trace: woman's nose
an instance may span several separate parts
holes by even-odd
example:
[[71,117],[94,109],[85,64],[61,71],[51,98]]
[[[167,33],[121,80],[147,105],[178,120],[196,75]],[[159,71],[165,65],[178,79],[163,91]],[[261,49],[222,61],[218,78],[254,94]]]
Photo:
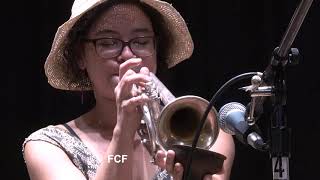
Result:
[[118,60],[122,62],[123,62],[129,59],[133,58],[137,57],[136,56],[129,47],[130,46],[125,46],[122,50],[121,54],[118,56]]

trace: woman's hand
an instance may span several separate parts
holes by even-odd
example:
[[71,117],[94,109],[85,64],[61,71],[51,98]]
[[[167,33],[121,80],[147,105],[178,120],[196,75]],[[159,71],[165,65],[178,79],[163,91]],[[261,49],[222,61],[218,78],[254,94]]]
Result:
[[114,91],[116,99],[117,109],[117,124],[115,128],[116,132],[125,132],[126,135],[133,138],[136,131],[139,126],[142,115],[140,108],[140,106],[147,102],[149,99],[146,95],[138,93],[135,87],[138,85],[144,88],[145,83],[150,82],[149,72],[148,68],[144,67],[140,69],[140,72],[136,72],[132,69],[136,68],[140,66],[142,60],[139,58],[133,58],[126,61],[120,65],[119,72],[119,82]]
[[[170,150],[169,150],[166,152],[159,150],[156,155],[155,158],[155,164],[159,166],[161,169],[165,169],[173,178],[173,180],[182,180],[183,176],[183,168],[182,164],[178,163],[174,163],[175,153],[174,151]],[[212,176],[211,175],[207,175],[202,179],[205,180],[212,180]]]
[[183,174],[183,169],[182,164],[178,163],[174,163],[175,153],[174,151],[170,150],[169,150],[166,152],[159,150],[156,155],[155,158],[155,164],[159,166],[161,169],[165,169],[173,178],[175,180],[182,180]]

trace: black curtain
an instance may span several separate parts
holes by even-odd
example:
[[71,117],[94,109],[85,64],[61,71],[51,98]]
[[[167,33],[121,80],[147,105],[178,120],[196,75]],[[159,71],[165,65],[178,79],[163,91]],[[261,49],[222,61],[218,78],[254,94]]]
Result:
[[[35,130],[50,124],[55,124],[65,122],[77,116],[87,109],[86,104],[82,105],[78,94],[56,90],[49,85],[44,74],[43,65],[50,50],[55,31],[59,25],[69,18],[73,0],[55,1],[43,0],[35,2],[22,1],[17,3],[12,2],[4,7],[2,12],[2,68],[5,73],[6,81],[1,98],[5,100],[2,108],[4,116],[2,130],[4,142],[1,151],[4,157],[2,173],[8,174],[2,176],[12,179],[29,179],[22,157],[21,146],[25,137]],[[246,0],[220,1],[170,0],[186,20],[195,43],[195,51],[191,58],[175,67],[168,72],[172,77],[165,82],[173,93],[177,96],[191,94],[200,96],[209,100],[222,84],[231,78],[242,73],[256,71],[263,71],[268,64],[273,50],[279,43],[299,2],[298,0],[272,0],[252,1]],[[316,175],[319,148],[316,148],[318,134],[317,130],[320,126],[316,113],[317,109],[317,104],[320,99],[318,91],[320,82],[320,77],[317,73],[318,68],[317,63],[320,35],[320,27],[319,23],[320,16],[319,1],[314,1],[292,46],[299,49],[302,57],[298,65],[288,68],[287,75],[288,94],[286,107],[289,126],[292,130],[291,145],[290,172],[291,179],[316,179]],[[272,172],[270,158],[268,153],[260,152],[235,140],[236,146],[236,154],[231,179],[272,179]],[[237,101],[245,104],[250,100],[249,95],[237,89],[243,85],[248,85],[250,80],[236,86],[221,97],[215,106],[217,110],[224,104],[231,101]],[[258,124],[265,134],[270,123],[268,118],[259,120]]]

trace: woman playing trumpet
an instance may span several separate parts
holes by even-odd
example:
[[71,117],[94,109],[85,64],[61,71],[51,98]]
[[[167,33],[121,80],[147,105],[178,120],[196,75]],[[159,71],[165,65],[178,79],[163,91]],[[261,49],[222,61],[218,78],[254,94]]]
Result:
[[[183,170],[180,163],[172,163],[175,155],[171,150],[165,152],[159,151],[155,158],[156,165],[149,162],[151,158],[148,152],[141,143],[140,139],[137,135],[137,130],[142,116],[140,106],[151,100],[143,94],[136,94],[132,89],[135,84],[143,87],[150,79],[149,72],[160,72],[162,67],[171,67],[190,57],[193,50],[193,44],[190,34],[184,21],[177,11],[168,3],[156,0],[75,0],[70,19],[60,26],[56,34],[52,47],[45,64],[45,70],[48,81],[54,88],[73,91],[83,91],[92,90],[95,98],[95,106],[88,112],[64,124],[50,125],[31,134],[26,140],[23,146],[23,152],[30,178],[34,180],[65,179],[85,179],[136,180],[163,179],[168,178],[181,179]],[[221,172],[205,177],[211,179],[229,179],[234,153],[234,144],[231,136],[221,132],[211,150],[224,154],[227,158]],[[113,157],[120,154],[123,158],[123,163],[117,163]]]

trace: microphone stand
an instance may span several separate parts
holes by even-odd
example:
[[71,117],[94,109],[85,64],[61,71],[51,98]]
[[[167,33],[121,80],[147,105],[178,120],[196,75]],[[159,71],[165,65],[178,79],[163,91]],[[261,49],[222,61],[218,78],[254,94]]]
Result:
[[273,180],[289,180],[289,169],[290,147],[290,142],[291,130],[287,126],[287,117],[285,111],[286,100],[287,96],[286,91],[287,91],[286,82],[286,67],[289,65],[297,65],[299,52],[297,48],[290,48],[294,40],[313,1],[314,0],[302,0],[297,8],[285,33],[283,37],[279,47],[275,48],[271,58],[271,61],[262,76],[263,82],[272,87],[273,100],[271,120],[271,125],[270,132],[271,130],[270,154],[272,161]]
[[[184,180],[189,179],[190,175],[192,174],[190,170],[192,162],[192,156],[195,150],[200,134],[202,128],[209,112],[217,98],[227,88],[236,82],[249,76],[254,75],[252,79],[252,86],[241,88],[247,91],[251,91],[252,103],[250,109],[250,115],[247,121],[249,125],[254,125],[255,122],[254,115],[257,97],[266,96],[270,96],[274,97],[273,108],[273,114],[271,117],[271,141],[270,146],[263,147],[261,150],[269,150],[272,160],[273,180],[289,180],[289,168],[290,146],[290,136],[291,132],[287,125],[287,120],[285,112],[286,98],[286,93],[285,70],[287,65],[294,65],[298,64],[298,59],[299,51],[295,48],[290,48],[310,7],[313,1],[314,0],[302,0],[295,12],[284,36],[283,37],[279,47],[275,48],[270,63],[262,75],[260,72],[242,74],[231,79],[221,87],[211,99],[203,115],[194,138],[191,149],[191,151],[189,146],[188,148],[190,152],[186,155],[187,159],[186,166],[183,177]],[[219,167],[214,169],[216,170],[222,167],[223,158],[219,158],[222,160],[217,163]],[[259,106],[263,103],[264,97],[258,102]],[[268,85],[260,88],[261,84]],[[200,175],[204,175],[201,172]]]

